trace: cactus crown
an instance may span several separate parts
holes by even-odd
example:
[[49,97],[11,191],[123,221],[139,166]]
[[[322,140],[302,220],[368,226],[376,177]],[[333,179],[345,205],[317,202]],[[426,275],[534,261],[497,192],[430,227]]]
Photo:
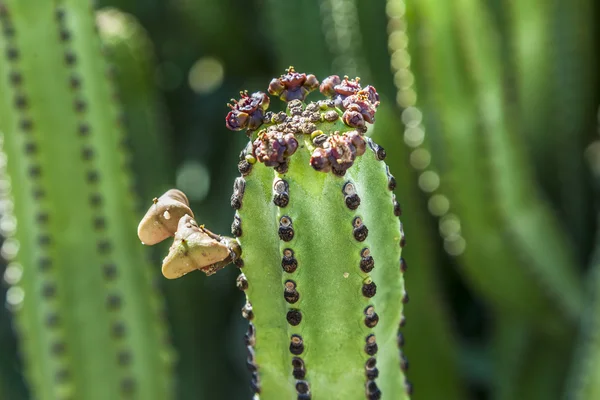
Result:
[[[317,171],[330,172],[342,177],[353,164],[355,159],[364,153],[366,144],[363,134],[367,131],[366,123],[374,123],[376,109],[379,104],[379,96],[372,86],[361,87],[359,77],[352,80],[346,76],[343,80],[336,75],[328,76],[320,85],[315,75],[295,72],[294,67],[289,67],[283,75],[271,81],[268,91],[271,95],[275,95],[287,103],[287,112],[274,113],[267,110],[270,103],[269,96],[262,92],[256,92],[251,95],[242,91],[240,100],[234,100],[228,105],[231,109],[226,118],[226,127],[235,131],[246,129],[248,136],[253,140],[251,154],[247,154],[246,161],[250,163],[258,161],[283,173],[287,170],[289,157],[295,153],[299,145],[299,135],[309,135],[312,142],[307,142],[311,155],[310,164]],[[329,99],[304,104],[305,97],[317,88]]]

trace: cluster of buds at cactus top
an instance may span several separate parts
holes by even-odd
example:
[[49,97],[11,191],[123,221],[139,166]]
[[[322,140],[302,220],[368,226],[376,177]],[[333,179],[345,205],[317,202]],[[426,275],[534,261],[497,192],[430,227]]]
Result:
[[[406,240],[399,218],[401,210],[393,191],[397,183],[385,163],[385,151],[366,136],[367,124],[374,122],[379,98],[373,86],[361,87],[359,80],[331,76],[319,83],[314,75],[299,73],[290,67],[284,75],[271,81],[268,92],[286,102],[286,112],[267,112],[270,100],[266,93],[242,93],[241,100],[231,102],[225,125],[235,131],[245,129],[250,141],[241,153],[231,201],[235,214],[231,229],[233,239],[216,235],[196,223],[184,194],[173,189],[154,202],[139,228],[140,239],[148,245],[173,236],[173,244],[163,263],[163,275],[174,279],[196,269],[211,275],[232,261],[241,270],[236,284],[247,295],[242,314],[249,322],[246,344],[254,399],[268,400],[293,399],[408,399],[411,386],[403,378],[408,365],[399,348],[404,344],[398,328],[404,324],[403,305],[408,301],[403,278],[406,265],[400,254]],[[305,103],[306,95],[318,88],[328,99]]]
[[[269,96],[262,92],[256,92],[251,95],[242,91],[240,100],[234,100],[228,105],[231,109],[226,118],[226,127],[235,131],[246,129],[250,137],[254,139],[251,152],[247,158],[250,163],[258,161],[275,168],[280,172],[285,172],[288,158],[298,149],[298,135],[309,135],[312,141],[313,152],[310,163],[315,170],[343,176],[346,170],[351,167],[356,157],[364,154],[366,143],[363,136],[367,129],[366,124],[375,122],[375,110],[379,104],[379,96],[373,86],[361,87],[359,78],[351,79],[347,77],[329,76],[320,84],[315,76],[297,72],[291,66],[285,74],[271,81],[268,91],[287,103],[287,112],[274,113],[266,111],[270,103]],[[306,104],[303,103],[307,95],[317,88],[329,99]]]

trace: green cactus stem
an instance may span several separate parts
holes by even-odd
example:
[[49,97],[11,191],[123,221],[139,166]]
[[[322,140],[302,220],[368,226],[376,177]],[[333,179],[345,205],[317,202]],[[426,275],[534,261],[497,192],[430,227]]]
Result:
[[151,275],[143,253],[130,233],[135,226],[134,198],[130,189],[131,178],[125,164],[127,156],[122,145],[123,135],[112,85],[107,78],[108,67],[101,55],[101,42],[96,30],[94,11],[87,2],[69,0],[53,2],[30,0],[0,1],[0,23],[3,34],[0,44],[0,124],[7,161],[6,169],[12,185],[4,199],[17,223],[15,232],[4,242],[3,255],[11,260],[8,267],[21,272],[21,277],[13,282],[6,299],[15,311],[26,375],[36,399],[109,399],[124,398],[169,399],[172,387],[170,376],[171,355],[164,326],[159,317],[160,297],[151,284]]
[[[185,209],[186,203],[171,204],[168,211],[160,201],[151,207],[140,227],[141,238],[176,228],[173,246],[163,265],[165,275],[185,264],[189,270],[200,269],[211,274],[231,260],[242,270],[236,285],[246,293],[247,302],[241,313],[250,321],[246,342],[253,389],[259,399],[378,399],[382,397],[408,399],[411,388],[403,375],[409,364],[397,347],[404,342],[397,329],[404,323],[403,304],[409,300],[404,288],[403,274],[406,264],[400,254],[406,240],[399,220],[400,208],[393,192],[396,182],[384,162],[385,151],[366,136],[367,124],[374,122],[379,96],[372,86],[362,87],[359,80],[331,76],[319,83],[314,75],[300,74],[290,67],[285,74],[270,83],[269,92],[287,103],[286,112],[268,112],[270,97],[263,93],[242,93],[242,98],[232,103],[225,123],[230,130],[245,130],[251,141],[241,154],[238,166],[241,176],[235,180],[231,204],[236,211],[231,229],[236,240],[213,235],[186,215],[177,222],[169,210]],[[304,98],[317,87],[329,99],[305,104]],[[214,265],[214,249],[226,249],[222,261]]]

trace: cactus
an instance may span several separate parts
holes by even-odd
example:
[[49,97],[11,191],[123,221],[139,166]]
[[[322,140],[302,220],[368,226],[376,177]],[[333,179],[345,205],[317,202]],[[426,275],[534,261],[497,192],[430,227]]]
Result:
[[240,100],[232,103],[225,124],[233,131],[245,129],[250,141],[241,154],[238,167],[242,177],[235,179],[231,205],[236,211],[232,228],[235,239],[216,235],[194,221],[184,194],[173,189],[155,201],[138,227],[139,238],[146,244],[154,244],[173,235],[175,239],[161,269],[167,278],[176,278],[198,268],[210,276],[231,261],[242,270],[236,285],[246,292],[247,301],[241,313],[250,321],[246,340],[248,348],[248,366],[253,371],[252,388],[263,400],[286,398],[380,398],[383,393],[399,398],[407,398],[410,387],[402,375],[408,364],[397,347],[403,340],[397,329],[403,322],[402,309],[408,298],[404,288],[402,273],[406,265],[400,255],[405,239],[399,219],[400,209],[393,193],[396,183],[384,161],[385,151],[365,135],[367,123],[373,123],[380,97],[372,86],[362,87],[359,80],[330,76],[321,82],[320,91],[330,99],[304,103],[306,95],[320,86],[315,76],[298,73],[291,66],[284,75],[271,81],[268,92],[287,103],[286,112],[266,112],[271,99],[264,93],[242,93]]
[[0,2],[0,23],[3,35],[0,45],[0,128],[11,190],[3,193],[4,210],[16,221],[16,228],[5,241],[2,254],[10,260],[8,267],[18,279],[14,279],[6,299],[15,312],[26,376],[34,397],[41,399],[92,399],[125,398],[166,399],[171,397],[170,354],[164,323],[159,319],[160,297],[151,284],[151,274],[142,252],[129,233],[135,225],[135,207],[118,109],[112,85],[107,78],[108,67],[101,54],[102,48],[96,29],[94,11],[87,2],[65,0],[56,2],[7,0]]

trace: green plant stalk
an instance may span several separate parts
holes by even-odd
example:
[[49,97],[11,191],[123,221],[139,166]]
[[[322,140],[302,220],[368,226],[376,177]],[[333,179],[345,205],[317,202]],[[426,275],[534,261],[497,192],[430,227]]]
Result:
[[593,18],[592,3],[586,0],[569,3],[530,0],[521,2],[513,1],[503,2],[508,13],[510,48],[515,71],[515,112],[518,116],[521,134],[527,139],[537,178],[559,208],[566,230],[573,242],[579,244],[577,256],[580,263],[585,262],[592,240],[589,234],[592,219],[591,195],[587,182],[588,177],[581,155],[592,133],[595,108],[594,82],[598,79],[594,71],[595,60],[593,46]]
[[361,88],[358,82],[329,77],[321,85],[321,92],[338,99],[305,104],[301,100],[319,85],[314,75],[299,74],[292,68],[270,83],[269,92],[289,101],[287,113],[264,113],[270,102],[264,93],[242,94],[242,99],[231,105],[232,110],[227,117],[227,126],[234,131],[249,126],[250,143],[241,155],[239,169],[242,176],[235,180],[232,206],[236,211],[232,231],[237,241],[214,235],[192,220],[185,196],[176,191],[170,191],[157,200],[141,222],[138,232],[143,243],[153,244],[174,234],[175,240],[163,265],[163,274],[172,279],[198,268],[211,275],[232,260],[243,270],[237,285],[246,292],[247,301],[242,314],[251,321],[246,338],[249,352],[248,365],[253,374],[252,387],[262,400],[286,398],[311,399],[345,398],[352,399],[377,399],[385,392],[397,398],[407,398],[403,373],[407,366],[398,349],[398,328],[402,320],[402,304],[407,301],[402,275],[405,264],[400,257],[404,238],[393,190],[397,184],[383,161],[384,153],[365,135],[364,119],[371,120],[380,99],[372,87]]
[[158,192],[168,190],[167,183],[173,180],[174,170],[170,161],[170,150],[164,133],[167,127],[166,112],[155,85],[155,68],[156,64],[153,45],[146,31],[132,15],[121,12],[114,8],[104,8],[95,13],[100,34],[108,62],[114,66],[114,77],[124,116],[124,123],[128,133],[127,138],[130,148],[134,150],[129,156],[133,173],[135,187],[141,198],[147,198]]
[[[425,113],[425,124],[432,139],[443,144],[444,154],[434,151],[433,155],[442,171],[442,190],[446,190],[452,209],[460,216],[462,233],[467,240],[467,249],[461,257],[465,277],[492,306],[504,312],[525,315],[556,326],[557,310],[567,322],[576,320],[581,310],[582,298],[574,271],[572,255],[562,245],[566,241],[539,195],[529,183],[530,168],[525,162],[522,146],[514,135],[503,113],[501,76],[498,70],[500,63],[495,35],[487,34],[490,24],[486,22],[485,10],[471,2],[440,5],[425,1],[414,5],[408,15],[410,36],[429,38],[414,69],[430,78],[431,86],[419,91]],[[459,39],[458,43],[447,39],[448,30],[457,30]],[[439,66],[455,78],[440,80]],[[541,246],[548,250],[540,253],[534,251]],[[419,47],[419,41],[411,41],[412,47]],[[458,179],[465,176],[473,176],[468,181]],[[418,21],[427,20],[427,27]],[[489,259],[490,254],[496,255],[494,260]],[[508,164],[512,168],[500,168]]]
[[35,397],[40,399],[73,398],[100,399],[129,397],[163,399],[170,397],[170,350],[165,343],[166,331],[157,314],[160,307],[160,298],[150,283],[150,270],[143,260],[143,253],[129,233],[135,222],[134,199],[130,190],[131,178],[124,165],[125,155],[112,87],[106,79],[107,65],[101,56],[101,43],[95,29],[94,13],[88,2],[11,1],[0,3],[0,21],[4,33],[0,63],[1,86],[0,107],[0,129],[4,134],[4,149],[8,159],[7,169],[13,185],[10,195],[18,225],[13,242],[19,242],[20,250],[11,263],[23,271],[21,280],[12,289],[24,292],[22,301],[14,302],[27,376]]
[[[402,208],[407,211],[401,216],[405,231],[409,232],[407,246],[403,250],[403,257],[411,264],[406,274],[406,279],[410,284],[411,304],[415,304],[419,307],[407,307],[405,314],[407,323],[402,329],[406,343],[404,351],[411,365],[407,376],[415,388],[416,398],[434,399],[441,398],[458,400],[468,398],[461,381],[461,372],[459,366],[459,349],[455,330],[451,323],[448,304],[443,292],[441,279],[437,268],[441,262],[437,248],[439,242],[430,240],[436,233],[424,202],[419,202],[420,194],[413,169],[409,164],[409,150],[403,142],[398,128],[402,123],[390,106],[386,107],[384,97],[377,118],[371,137],[384,147],[388,154],[387,161],[402,190]],[[435,381],[435,386],[429,383]]]

